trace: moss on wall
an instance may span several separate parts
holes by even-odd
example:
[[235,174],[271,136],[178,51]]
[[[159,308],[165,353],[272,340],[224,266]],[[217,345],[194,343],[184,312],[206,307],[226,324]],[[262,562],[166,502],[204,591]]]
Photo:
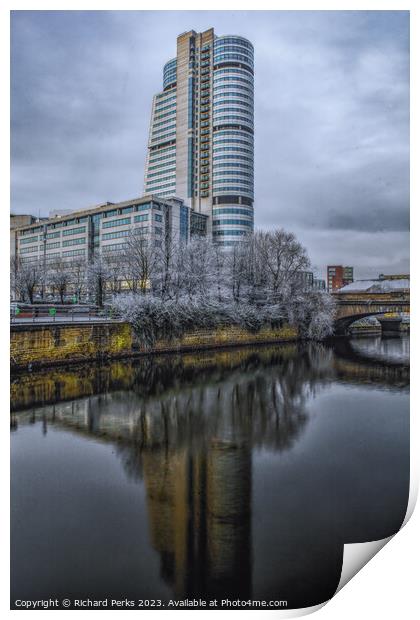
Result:
[[116,357],[130,354],[132,350],[132,334],[130,325],[123,323],[92,323],[85,325],[81,324],[37,326],[33,325],[12,327],[10,349],[12,366],[23,367],[40,364],[47,365],[52,363],[70,361],[78,361]]
[[[198,349],[207,347],[228,346],[239,344],[268,343],[273,342],[291,340],[296,340],[298,336],[297,330],[288,326],[280,328],[274,329],[266,327],[257,332],[252,332],[237,326],[224,326],[211,331],[202,329],[198,329],[170,342],[161,340],[152,349],[158,351],[192,349]],[[139,342],[139,348],[143,351],[148,350]]]
[[297,339],[297,330],[289,327],[275,329],[265,328],[254,334],[237,326],[221,327],[213,331],[200,329],[172,341],[158,341],[152,350],[137,340],[133,349],[133,335],[131,326],[127,323],[92,323],[90,324],[68,324],[12,326],[11,337],[11,362],[13,368],[25,368],[29,366],[46,366],[60,363],[110,359],[132,355],[134,352],[146,353],[168,351],[199,350],[205,348],[220,347],[245,344],[278,342]]

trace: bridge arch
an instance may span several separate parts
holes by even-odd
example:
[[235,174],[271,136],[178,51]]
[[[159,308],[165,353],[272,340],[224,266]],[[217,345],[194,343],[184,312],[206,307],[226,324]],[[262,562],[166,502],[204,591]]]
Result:
[[374,311],[349,315],[339,318],[335,319],[334,324],[334,335],[347,335],[350,325],[359,320],[366,317],[373,316],[382,316],[390,312],[386,310],[381,311],[377,310],[378,311]]
[[[336,304],[334,327],[335,334],[344,336],[352,323],[365,317],[377,316],[386,331],[395,331],[396,324],[401,322],[399,316],[401,312],[410,312],[410,285],[409,276],[405,277],[386,278],[375,280],[362,280],[344,287],[333,294]],[[388,313],[395,314],[399,317],[394,319],[381,318]]]

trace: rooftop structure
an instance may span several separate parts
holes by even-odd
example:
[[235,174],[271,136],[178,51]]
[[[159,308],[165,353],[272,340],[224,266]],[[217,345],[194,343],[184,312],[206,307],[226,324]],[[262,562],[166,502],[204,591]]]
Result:
[[403,292],[410,289],[410,280],[406,278],[394,279],[363,280],[358,280],[350,284],[343,287],[337,292],[341,294],[344,293],[357,293],[355,292],[372,293]]
[[393,280],[410,279],[410,275],[408,274],[390,274],[392,275],[379,274],[379,279],[382,280]]

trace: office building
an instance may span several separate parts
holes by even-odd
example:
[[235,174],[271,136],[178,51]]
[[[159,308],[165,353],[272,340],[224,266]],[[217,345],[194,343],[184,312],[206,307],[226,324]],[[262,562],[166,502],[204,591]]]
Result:
[[28,262],[51,263],[60,259],[71,261],[75,259],[91,262],[98,256],[109,256],[116,255],[123,250],[131,231],[136,232],[140,237],[158,246],[170,240],[177,242],[187,242],[192,235],[206,235],[207,216],[193,212],[179,199],[175,198],[164,200],[152,195],[147,195],[140,198],[118,203],[108,202],[93,208],[70,212],[70,214],[35,222],[11,231],[14,236],[14,245],[17,254],[23,263]]
[[297,275],[299,279],[304,286],[305,288],[309,289],[313,288],[313,284],[314,280],[313,272],[307,271],[298,271]]
[[16,235],[15,232],[16,229],[21,227],[30,225],[37,221],[35,217],[29,214],[10,214],[10,256],[15,257],[17,253]]
[[325,280],[315,278],[313,272],[307,271],[301,271],[297,273],[299,278],[304,285],[306,289],[322,290],[326,290]]
[[333,292],[353,282],[353,267],[348,266],[344,267],[340,265],[336,265],[332,266],[327,266],[327,275],[328,291]]
[[165,198],[178,195],[194,212],[208,216],[211,224],[208,231],[216,242],[231,245],[253,230],[254,170],[254,78],[253,45],[246,39],[237,35],[216,36],[212,28],[202,33],[191,30],[177,37],[177,55],[163,66],[163,89],[153,99],[144,184],[144,192]]
[[317,290],[326,290],[326,284],[325,280],[317,278],[314,278],[313,281],[313,288]]

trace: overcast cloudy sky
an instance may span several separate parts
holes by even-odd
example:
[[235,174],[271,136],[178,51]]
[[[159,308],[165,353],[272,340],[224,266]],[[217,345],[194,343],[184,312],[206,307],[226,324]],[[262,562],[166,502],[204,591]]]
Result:
[[201,31],[213,26],[217,34],[240,34],[252,40],[255,49],[255,221],[258,228],[283,227],[296,233],[307,248],[315,266],[324,278],[326,264],[354,264],[356,277],[377,276],[378,272],[397,273],[408,271],[409,179],[409,12],[289,12],[186,11],[168,12],[41,12],[12,12],[12,212],[47,215],[51,209],[78,209],[108,201],[119,201],[135,197],[143,193],[143,174],[152,96],[161,89],[163,63],[176,55],[176,36],[185,30]]

